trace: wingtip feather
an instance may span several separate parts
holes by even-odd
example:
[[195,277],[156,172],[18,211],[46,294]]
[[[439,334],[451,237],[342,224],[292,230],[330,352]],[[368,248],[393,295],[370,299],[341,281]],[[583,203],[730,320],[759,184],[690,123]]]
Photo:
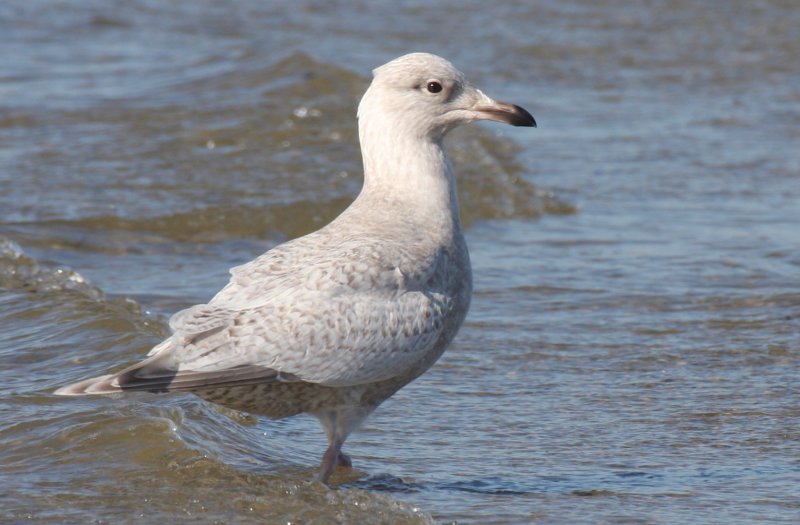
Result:
[[75,383],[59,388],[53,392],[54,395],[65,396],[97,395],[102,394],[110,394],[123,391],[118,385],[114,385],[113,380],[117,377],[114,375],[104,375]]

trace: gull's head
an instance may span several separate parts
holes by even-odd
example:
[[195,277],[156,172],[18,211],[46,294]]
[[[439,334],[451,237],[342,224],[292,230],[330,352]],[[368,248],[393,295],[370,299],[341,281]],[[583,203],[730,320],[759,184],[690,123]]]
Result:
[[380,121],[393,127],[395,133],[410,133],[420,138],[440,139],[449,131],[457,126],[477,120],[492,120],[518,126],[536,127],[536,121],[526,110],[516,105],[494,100],[467,82],[462,73],[446,60],[436,55],[425,53],[412,53],[398,58],[373,70],[374,79],[359,105],[358,113],[360,124],[369,126],[372,121]]

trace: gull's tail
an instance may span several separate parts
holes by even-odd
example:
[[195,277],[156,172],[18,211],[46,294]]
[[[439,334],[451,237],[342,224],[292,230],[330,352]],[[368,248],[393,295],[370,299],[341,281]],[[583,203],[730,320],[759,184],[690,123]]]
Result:
[[105,375],[85,380],[57,389],[53,394],[67,396],[111,394],[128,391],[143,391],[157,393],[172,391],[188,391],[222,387],[229,387],[274,382],[292,382],[300,380],[296,376],[258,365],[239,365],[208,370],[198,370],[180,369],[169,351],[161,351],[143,361],[127,368],[116,374]]
[[99,376],[74,383],[56,390],[55,395],[75,396],[80,395],[112,394],[130,390],[136,391],[164,392],[171,389],[170,385],[177,374],[164,364],[164,354],[157,354],[118,373]]
[[97,377],[85,380],[57,389],[54,393],[56,395],[71,396],[101,394],[110,394],[124,391],[123,388],[116,382],[117,376],[112,374]]

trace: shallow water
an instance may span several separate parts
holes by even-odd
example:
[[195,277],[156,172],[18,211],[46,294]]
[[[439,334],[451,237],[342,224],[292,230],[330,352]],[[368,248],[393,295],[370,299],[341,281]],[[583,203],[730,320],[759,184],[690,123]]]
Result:
[[[0,523],[171,523],[797,523],[800,518],[800,382],[800,226],[800,8],[793,2],[660,2],[543,2],[489,7],[483,2],[393,3],[132,2],[11,2],[0,9],[0,321]],[[488,124],[457,131],[450,137],[475,275],[475,295],[466,325],[437,366],[388,401],[345,445],[357,468],[337,475],[334,491],[309,483],[326,441],[315,420],[303,417],[274,423],[214,407],[188,395],[69,399],[50,395],[55,387],[135,361],[165,334],[169,313],[209,298],[226,282],[228,268],[249,260],[275,244],[318,228],[345,207],[361,185],[354,110],[373,67],[415,49],[446,55],[489,95],[525,106],[541,125],[531,131]]]

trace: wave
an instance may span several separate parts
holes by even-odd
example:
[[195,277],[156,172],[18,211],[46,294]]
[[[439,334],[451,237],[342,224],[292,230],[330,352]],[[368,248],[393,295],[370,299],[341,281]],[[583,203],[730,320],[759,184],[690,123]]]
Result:
[[12,291],[24,291],[33,293],[42,292],[50,292],[66,290],[75,291],[94,299],[99,300],[104,297],[103,292],[92,284],[78,272],[66,266],[52,265],[41,263],[26,255],[18,244],[10,239],[0,237],[0,289]]

